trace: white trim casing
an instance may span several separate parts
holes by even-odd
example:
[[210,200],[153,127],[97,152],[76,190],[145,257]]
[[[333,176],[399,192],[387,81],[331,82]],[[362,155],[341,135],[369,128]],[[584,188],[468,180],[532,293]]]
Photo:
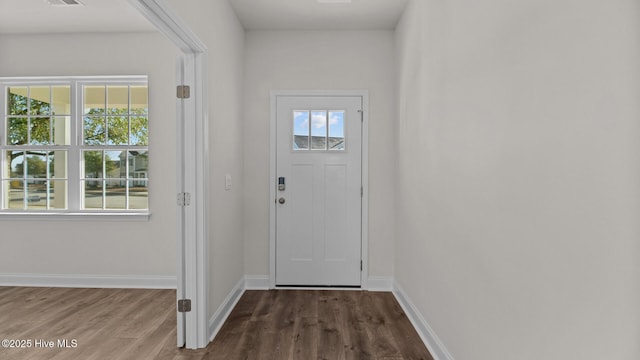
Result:
[[245,283],[245,289],[250,290],[268,290],[270,287],[270,281],[269,276],[265,275],[244,275]]
[[165,0],[129,0],[160,32],[182,50],[185,61],[185,83],[176,85],[190,85],[192,97],[185,100],[183,129],[184,133],[184,142],[182,147],[178,144],[178,160],[184,162],[184,180],[182,188],[177,189],[177,193],[184,192],[191,194],[192,203],[185,211],[185,217],[182,226],[185,238],[178,241],[184,242],[184,258],[178,257],[178,262],[185,265],[184,281],[181,277],[178,281],[183,281],[185,296],[192,301],[192,311],[186,314],[186,347],[192,349],[206,347],[208,336],[207,311],[208,277],[207,271],[209,263],[207,244],[209,237],[209,231],[207,217],[209,205],[206,186],[209,174],[209,154],[207,120],[208,109],[207,78],[207,47],[191,29],[173,12]]
[[269,204],[269,272],[269,287],[272,289],[276,287],[276,265],[275,261],[276,257],[276,206],[274,200],[276,197],[276,186],[277,168],[276,164],[277,152],[277,145],[275,141],[277,132],[276,122],[277,118],[277,96],[279,93],[271,90],[270,99],[270,109],[271,113],[270,118],[270,158],[269,167],[270,171],[269,182],[269,198],[267,200]]
[[243,276],[227,296],[210,319],[208,323],[208,337],[209,341],[213,341],[213,340],[238,302],[245,291],[245,279]]
[[362,258],[361,285],[362,289],[369,289],[368,281],[369,277],[368,257],[369,251],[369,239],[368,235],[369,225],[369,142],[369,94],[367,90],[357,92],[362,96],[363,123],[362,126],[362,149],[361,178],[363,190],[362,200],[361,204],[362,208],[361,214],[362,218],[361,229],[361,246]]
[[[186,219],[186,214],[185,207],[177,206],[176,209],[177,227],[176,236],[176,248],[177,260],[176,273],[177,277],[176,300],[178,302],[182,299],[186,299],[186,268],[185,259]],[[183,100],[176,99],[176,141],[177,157],[184,153],[185,145],[186,142],[184,120],[185,116],[185,105]],[[186,344],[186,313],[177,312],[177,347],[184,347]],[[176,192],[179,193],[183,192],[186,175],[184,161],[180,161],[177,165],[176,180]],[[187,61],[186,56],[183,54],[177,57],[176,68],[177,78],[178,84],[183,84],[187,67],[186,63]]]
[[368,289],[368,221],[369,157],[368,145],[369,139],[369,116],[369,90],[272,90],[270,94],[270,104],[271,108],[270,121],[270,177],[269,181],[270,189],[268,202],[269,206],[269,278],[269,287],[273,289],[276,285],[276,231],[275,227],[276,217],[276,208],[274,200],[276,196],[276,179],[277,175],[276,162],[276,123],[277,115],[276,111],[277,97],[282,96],[326,96],[333,97],[348,96],[361,97],[363,114],[362,137],[362,164],[361,168],[362,174],[361,178],[363,189],[362,203],[361,242],[361,258],[362,262],[361,281],[361,289]]
[[206,102],[206,65],[206,54],[196,54],[185,54],[186,65],[185,84],[192,87],[192,98],[184,99],[185,107],[184,127],[185,135],[181,157],[183,162],[185,177],[182,192],[191,194],[191,205],[185,207],[185,221],[183,225],[185,230],[185,291],[187,299],[191,299],[193,304],[191,312],[186,313],[187,332],[186,347],[192,349],[205,347],[208,343],[207,334],[208,330],[207,317],[208,272],[209,264],[208,250],[209,228],[207,219],[208,209],[208,199],[206,183],[209,176],[209,150],[207,138],[207,111],[203,106]]
[[111,221],[118,222],[144,222],[149,221],[152,213],[124,213],[102,212],[90,213],[86,212],[82,213],[30,213],[2,213],[0,216],[0,221],[68,221],[79,222],[77,221],[107,222]]
[[435,360],[454,360],[453,356],[452,356],[419,311],[415,306],[410,299],[397,282],[393,281],[393,292],[394,296],[402,308],[425,345]]
[[368,286],[367,290],[374,292],[392,292],[393,288],[393,277],[375,276],[369,276],[368,279]]
[[140,275],[82,275],[74,274],[70,275],[66,274],[0,274],[0,286],[52,287],[89,288],[133,288],[156,289],[176,289],[176,276]]
[[164,0],[129,0],[129,3],[134,7],[146,18],[164,35],[168,37],[170,41],[176,45],[184,53],[206,53],[207,47],[189,27],[186,23],[179,18],[170,8]]

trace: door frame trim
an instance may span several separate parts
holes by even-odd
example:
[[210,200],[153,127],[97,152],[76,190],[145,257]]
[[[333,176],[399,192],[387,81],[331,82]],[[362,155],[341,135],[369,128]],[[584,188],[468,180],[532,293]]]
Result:
[[268,201],[269,205],[269,289],[276,289],[276,206],[275,202],[276,196],[276,185],[277,171],[276,167],[277,147],[276,141],[277,101],[278,97],[285,97],[297,96],[306,97],[310,96],[323,97],[361,97],[363,114],[362,135],[362,150],[361,179],[363,188],[361,220],[361,258],[362,262],[361,281],[361,289],[368,290],[368,218],[369,198],[368,194],[369,186],[369,120],[369,90],[271,90],[270,95],[270,104],[271,108],[270,121],[270,160],[269,197]]
[[191,98],[177,101],[177,132],[183,136],[177,135],[176,144],[177,159],[184,167],[176,170],[177,193],[184,192],[191,194],[191,206],[186,207],[182,218],[180,209],[176,211],[178,232],[177,237],[177,293],[192,300],[192,310],[184,314],[184,320],[179,320],[176,327],[185,327],[177,330],[177,346],[193,349],[206,347],[209,341],[207,316],[209,268],[210,264],[207,241],[210,231],[207,219],[209,215],[207,189],[209,177],[209,153],[207,116],[208,112],[208,50],[206,45],[172,9],[165,0],[128,0],[130,4],[154,25],[156,29],[181,50],[178,66],[183,67],[185,76],[183,85],[191,85]]

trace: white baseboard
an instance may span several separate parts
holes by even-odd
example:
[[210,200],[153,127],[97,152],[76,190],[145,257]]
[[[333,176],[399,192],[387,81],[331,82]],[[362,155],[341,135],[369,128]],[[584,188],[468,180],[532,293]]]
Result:
[[454,359],[429,325],[422,315],[399,285],[394,280],[393,285],[393,293],[399,303],[421,338],[434,358],[434,360],[454,360]]
[[393,278],[391,277],[374,276],[370,276],[367,281],[367,290],[374,292],[391,292],[393,289]]
[[208,329],[209,333],[209,342],[213,341],[213,340],[237,303],[245,290],[245,280],[243,277],[230,292],[211,318],[209,321],[209,325]]
[[267,290],[270,288],[269,277],[268,275],[245,275],[244,280],[245,278],[245,290]]
[[48,287],[96,288],[134,288],[157,289],[176,289],[177,280],[175,276],[127,275],[88,275],[66,274],[0,274],[0,286]]

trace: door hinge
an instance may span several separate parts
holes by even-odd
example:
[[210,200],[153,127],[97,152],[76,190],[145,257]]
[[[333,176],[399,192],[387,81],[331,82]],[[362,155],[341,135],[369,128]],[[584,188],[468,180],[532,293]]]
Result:
[[191,300],[189,299],[180,299],[182,300],[178,300],[177,306],[178,312],[182,312],[180,313],[186,312],[190,312],[191,310]]
[[191,202],[190,197],[190,193],[189,193],[183,192],[185,193],[179,193],[177,196],[177,205],[180,206],[189,206]]
[[361,186],[361,199],[363,197],[364,193],[363,186]]
[[190,86],[186,85],[178,85],[177,88],[177,98],[180,99],[186,99],[190,98]]
[[358,110],[359,114],[360,112],[361,118],[361,122],[365,121],[364,120],[364,111],[362,110]]
[[360,269],[362,272],[363,268],[363,262],[361,259],[360,264]]

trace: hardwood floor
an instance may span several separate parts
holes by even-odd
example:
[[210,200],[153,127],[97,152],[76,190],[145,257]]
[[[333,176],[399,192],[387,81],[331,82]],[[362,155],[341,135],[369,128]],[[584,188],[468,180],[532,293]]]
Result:
[[[96,289],[40,288],[0,287],[0,339],[23,340],[22,348],[10,348],[0,347],[0,359],[154,359],[169,344],[175,345],[175,290]],[[59,347],[58,341],[68,341],[69,347]]]
[[419,337],[391,293],[348,291],[274,290],[270,291],[246,291],[216,338],[204,358],[209,359],[383,359],[389,360],[412,359],[432,359]]
[[[268,291],[246,291],[231,314],[216,338],[207,348],[198,350],[176,349],[175,291],[169,290],[35,288],[0,287],[0,339],[25,340],[24,348],[0,348],[0,359],[168,359],[179,360],[230,359],[374,359],[387,360],[416,359],[433,360],[401,309],[391,294],[357,291],[274,290]],[[60,347],[66,341],[67,347]]]

